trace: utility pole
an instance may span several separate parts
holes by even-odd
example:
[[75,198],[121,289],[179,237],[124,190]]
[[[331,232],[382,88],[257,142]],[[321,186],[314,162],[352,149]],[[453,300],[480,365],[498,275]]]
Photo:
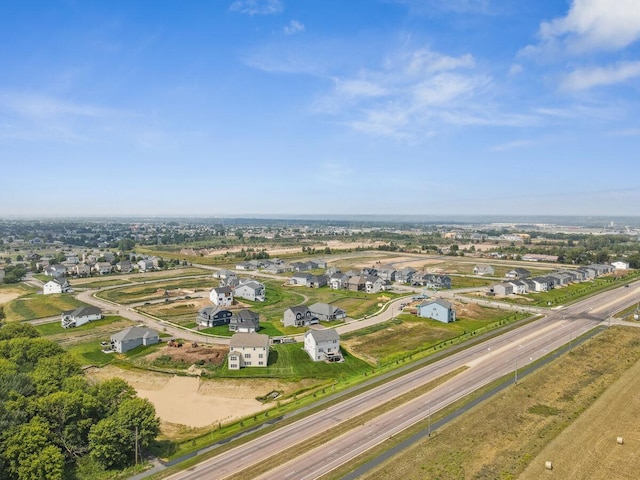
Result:
[[514,380],[514,384],[516,384],[517,386],[518,378],[518,369],[517,356],[515,359],[515,363]]
[[428,437],[430,437],[431,433],[431,418],[430,409],[430,405],[428,405]]

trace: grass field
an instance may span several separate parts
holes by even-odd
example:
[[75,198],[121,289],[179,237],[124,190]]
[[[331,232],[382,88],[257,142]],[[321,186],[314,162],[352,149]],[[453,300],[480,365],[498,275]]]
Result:
[[460,315],[455,322],[447,324],[434,320],[407,314],[398,315],[395,319],[343,336],[342,344],[355,355],[374,365],[388,363],[424,350],[452,339],[483,329],[492,324],[498,324],[514,321],[524,317],[521,314],[469,304],[458,309]]
[[359,359],[346,353],[344,363],[337,363],[313,362],[302,348],[302,344],[272,345],[269,357],[269,363],[267,368],[246,368],[239,370],[228,370],[226,365],[219,370],[218,376],[231,377],[266,377],[296,380],[304,378],[309,378],[333,380],[339,381],[354,376],[359,376],[371,370],[371,367]]
[[[640,383],[637,379],[640,372],[640,328],[613,327],[557,359],[547,366],[521,379],[517,386],[512,386],[452,422],[432,435],[431,439],[418,442],[360,479],[454,479],[471,478],[479,480],[516,479],[530,463],[532,471],[524,479],[553,477],[567,479],[581,478],[586,479],[637,478],[638,458],[636,454],[638,443]],[[627,435],[629,443],[616,451],[615,435]],[[554,472],[544,472],[542,459],[554,461]],[[615,397],[622,403],[619,411],[612,403]],[[576,426],[559,435],[577,419]],[[609,452],[614,452],[612,458],[605,458]],[[604,393],[612,385],[612,393]],[[586,410],[594,404],[593,410]]]
[[121,273],[115,273],[108,275],[73,279],[73,285],[85,288],[97,288],[110,285],[119,284],[124,284],[136,282],[151,281],[174,278],[179,277],[201,275],[210,275],[211,271],[193,267],[142,273],[131,273],[127,274]]
[[[101,331],[115,329],[115,331],[121,330],[124,321],[128,326],[132,323],[122,317],[114,315],[110,315],[98,320],[91,321],[81,326],[64,329],[59,321],[34,326],[42,336],[60,335],[64,338],[73,338],[74,336],[83,335],[89,331]],[[104,329],[108,326],[112,328]]]
[[3,307],[7,317],[7,321],[19,321],[30,320],[60,315],[62,311],[68,310],[72,310],[81,306],[88,306],[78,300],[70,294],[56,294],[44,295],[35,293],[31,293],[11,301]]

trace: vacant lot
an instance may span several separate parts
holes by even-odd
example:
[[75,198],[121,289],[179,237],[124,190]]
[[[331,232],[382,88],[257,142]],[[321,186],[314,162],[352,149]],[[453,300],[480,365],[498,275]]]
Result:
[[271,379],[222,379],[206,380],[193,377],[183,377],[140,370],[123,369],[113,366],[106,367],[90,369],[87,373],[90,377],[101,380],[117,377],[122,378],[134,387],[140,396],[147,398],[154,404],[157,414],[163,422],[162,431],[165,437],[174,438],[180,430],[170,424],[185,425],[191,427],[201,427],[221,423],[225,423],[252,415],[267,408],[271,408],[272,404],[264,404],[255,398],[276,391],[286,396],[313,385],[314,381],[289,382]]
[[8,303],[22,296],[27,295],[31,293],[35,293],[36,289],[27,285],[23,283],[18,284],[8,284],[4,285],[0,284],[0,305]]
[[96,295],[101,298],[122,304],[129,304],[133,303],[160,299],[168,295],[187,295],[196,291],[209,290],[218,284],[217,280],[210,277],[202,277],[200,278],[187,278],[180,280],[170,280],[140,284],[126,287],[109,289],[97,293]]
[[484,307],[474,304],[456,305],[458,321],[447,324],[432,319],[422,318],[408,314],[403,314],[392,320],[361,331],[345,335],[342,344],[355,355],[374,365],[378,363],[383,364],[425,349],[442,342],[479,329],[500,321],[512,321],[523,316],[502,310]]
[[[638,409],[640,344],[640,328],[613,327],[596,337],[510,387],[440,430],[428,440],[417,443],[363,478],[372,479],[413,479],[436,478],[444,480],[467,478],[492,480],[516,478],[531,464],[524,478],[544,478],[548,475],[564,479],[582,478],[586,479],[637,478]],[[539,465],[541,460],[552,460],[558,468],[546,473]],[[615,446],[615,436],[627,434],[628,445]],[[580,431],[579,425],[557,436],[577,419],[585,429]],[[601,396],[613,384],[613,393]],[[609,424],[605,418],[597,419],[597,413],[607,416]],[[594,410],[584,411],[595,403]],[[616,397],[622,404],[613,403]],[[560,450],[550,449],[556,444]],[[557,437],[557,443],[549,444]],[[614,458],[605,458],[610,453]]]

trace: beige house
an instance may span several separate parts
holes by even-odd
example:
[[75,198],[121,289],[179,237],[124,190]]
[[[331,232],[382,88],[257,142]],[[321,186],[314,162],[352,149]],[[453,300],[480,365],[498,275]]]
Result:
[[244,367],[266,367],[268,363],[269,350],[270,340],[268,335],[259,334],[255,333],[237,333],[232,336],[230,340],[230,350],[228,356],[228,368],[231,370],[237,370]]

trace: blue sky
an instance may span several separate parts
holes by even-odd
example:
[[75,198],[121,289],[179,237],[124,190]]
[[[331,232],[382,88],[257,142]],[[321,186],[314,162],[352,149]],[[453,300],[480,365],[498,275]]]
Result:
[[518,0],[361,0],[57,1],[4,0],[0,5],[0,216],[75,215],[391,214],[537,214],[638,215],[640,202],[640,3],[636,0]]

